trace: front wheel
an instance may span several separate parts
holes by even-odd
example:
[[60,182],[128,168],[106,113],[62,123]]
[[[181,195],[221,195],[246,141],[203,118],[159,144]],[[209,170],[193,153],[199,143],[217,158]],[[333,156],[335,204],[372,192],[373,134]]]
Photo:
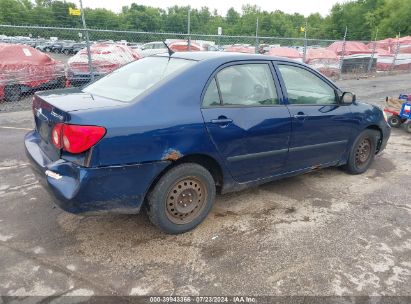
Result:
[[175,234],[183,233],[193,229],[205,219],[211,209],[215,199],[216,189],[214,180],[210,172],[200,165],[192,163],[185,163],[175,167],[162,176],[148,196],[147,203],[148,213],[150,221],[166,233]]
[[351,174],[361,174],[365,172],[369,168],[371,164],[374,159],[377,147],[379,136],[379,132],[374,130],[367,129],[360,133],[360,134],[355,141],[351,149],[348,161],[345,167],[346,171]]

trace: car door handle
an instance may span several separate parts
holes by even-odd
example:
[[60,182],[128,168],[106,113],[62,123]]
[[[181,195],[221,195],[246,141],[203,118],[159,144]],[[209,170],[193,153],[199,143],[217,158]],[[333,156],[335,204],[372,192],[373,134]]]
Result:
[[295,113],[294,118],[299,119],[303,119],[307,117],[308,117],[308,115],[303,113],[304,112],[300,112],[296,114]]
[[221,125],[227,125],[233,122],[233,120],[228,118],[224,116],[221,116],[217,119],[213,119],[212,118],[211,123]]

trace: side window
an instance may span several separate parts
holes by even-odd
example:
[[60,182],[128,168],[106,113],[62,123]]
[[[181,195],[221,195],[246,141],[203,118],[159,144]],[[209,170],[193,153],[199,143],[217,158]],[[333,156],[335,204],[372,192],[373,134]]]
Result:
[[269,65],[267,64],[242,64],[228,67],[222,70],[216,75],[221,95],[223,106],[257,106],[278,104],[278,99],[274,82]]
[[314,74],[302,68],[294,66],[284,65],[280,65],[278,66],[285,84],[288,96],[289,104],[336,104],[336,99],[335,92],[333,88]]
[[210,83],[204,96],[203,102],[203,106],[206,107],[219,106],[220,104],[220,100],[218,90],[215,79],[214,77],[213,79]]

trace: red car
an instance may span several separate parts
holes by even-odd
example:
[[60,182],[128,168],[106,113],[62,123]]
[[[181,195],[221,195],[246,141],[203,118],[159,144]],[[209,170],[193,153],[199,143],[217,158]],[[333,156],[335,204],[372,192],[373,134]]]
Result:
[[[90,49],[94,76],[99,76],[107,74],[116,69],[130,62],[140,59],[140,55],[135,51],[129,47],[121,44],[99,43],[90,46]],[[91,75],[88,61],[87,48],[84,48],[68,60],[67,78],[73,86],[87,84],[91,79]]]
[[195,51],[202,51],[202,47],[198,44],[192,41],[190,43],[190,47],[189,49],[188,43],[189,42],[185,40],[183,41],[175,41],[169,44],[169,48],[175,52]]
[[255,47],[251,46],[239,45],[233,45],[224,49],[225,52],[238,52],[243,53],[254,54],[255,52]]
[[268,53],[265,53],[268,55],[277,57],[281,57],[290,59],[295,60],[299,62],[303,62],[301,54],[296,50],[296,49],[288,47],[274,47],[269,49]]
[[61,87],[65,87],[64,64],[55,60],[48,55],[27,45],[23,45],[0,43],[0,100],[15,101],[19,100],[22,94],[42,89]]
[[339,75],[340,65],[340,60],[338,56],[332,51],[328,49],[324,48],[312,48],[307,50],[306,63],[323,74],[328,77],[335,77]]

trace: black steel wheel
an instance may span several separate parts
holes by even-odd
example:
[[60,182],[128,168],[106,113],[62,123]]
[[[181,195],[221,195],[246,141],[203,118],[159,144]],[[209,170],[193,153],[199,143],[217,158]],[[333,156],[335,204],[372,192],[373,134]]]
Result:
[[168,219],[172,222],[179,225],[182,224],[186,224],[190,222],[198,216],[204,208],[207,197],[207,188],[202,180],[192,177],[188,177],[174,183],[168,194],[166,206]]
[[360,133],[356,140],[351,148],[348,160],[346,165],[344,166],[347,172],[351,174],[360,174],[365,172],[369,168],[371,164],[374,159],[380,135],[379,131],[367,129]]
[[358,145],[355,154],[355,158],[356,166],[360,168],[367,164],[371,156],[371,148],[372,146],[370,137],[366,137],[362,139],[362,140]]
[[192,163],[183,163],[171,169],[160,178],[148,195],[146,200],[147,212],[151,222],[165,232],[172,234],[178,234],[191,230],[201,223],[206,217],[211,209],[214,202],[216,190],[214,179],[208,170],[198,164]]

